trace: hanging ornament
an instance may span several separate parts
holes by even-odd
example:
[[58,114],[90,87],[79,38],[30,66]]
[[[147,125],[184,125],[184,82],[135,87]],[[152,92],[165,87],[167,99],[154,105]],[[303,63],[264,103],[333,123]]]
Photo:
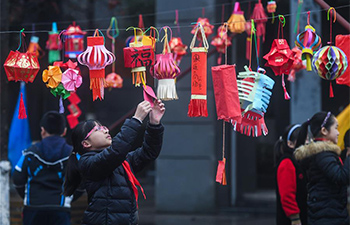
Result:
[[[336,40],[335,42],[337,47],[343,51],[347,57],[347,63],[349,66],[350,55],[350,47],[349,49],[350,43],[350,34],[346,35],[338,35],[336,36]],[[337,78],[336,81],[337,84],[350,86],[350,70],[348,66],[343,75],[340,76],[342,77]]]
[[152,48],[152,46],[143,46],[142,42],[138,41],[137,40],[136,35],[136,31],[141,29],[140,28],[130,27],[127,30],[127,31],[132,28],[134,29],[134,35],[135,37],[134,42],[130,43],[130,47],[126,47],[123,49],[124,55],[124,66],[127,68],[131,68],[132,77],[133,83],[135,87],[139,87],[143,81],[144,82],[146,83],[146,67],[154,65],[154,52]]
[[80,28],[74,21],[73,24],[68,27],[64,32],[65,38],[65,57],[70,58],[75,58],[84,51],[84,35],[87,33],[83,31]]
[[232,14],[227,22],[228,24],[228,29],[233,33],[241,33],[245,31],[245,25],[246,21],[244,17],[244,13],[245,12],[241,11],[240,4],[239,2],[235,2],[234,10],[233,10]]
[[27,53],[22,53],[18,51],[20,48],[22,44],[22,35],[23,37],[25,36],[23,32],[24,28],[20,32],[20,42],[19,46],[15,52],[14,51],[10,51],[10,52],[6,60],[5,59],[4,68],[9,82],[10,81],[23,81],[27,83],[28,82],[33,82],[40,68],[38,60],[35,53],[25,52]]
[[279,15],[279,19],[278,38],[279,38],[280,29],[282,33],[282,39],[275,39],[272,44],[270,52],[263,57],[268,62],[264,65],[269,67],[272,69],[276,76],[278,75],[282,75],[282,86],[284,90],[284,97],[287,101],[290,97],[286,89],[284,80],[284,76],[285,74],[289,74],[293,65],[294,61],[294,52],[290,50],[289,46],[287,42],[283,37],[283,28],[285,24],[285,19],[283,16]]
[[77,88],[78,88],[81,86],[82,82],[82,76],[79,75],[79,71],[74,69],[69,68],[62,73],[62,79],[61,81],[63,88],[70,92],[75,92]]
[[[204,29],[201,23],[197,23],[194,35],[191,42],[190,48],[192,55],[191,78],[191,99],[188,108],[188,117],[208,117],[207,106],[207,52],[209,48],[209,45],[207,41]],[[200,30],[201,39],[202,39],[204,47],[194,47],[198,31]]]
[[222,25],[218,28],[217,35],[212,39],[211,44],[212,45],[216,47],[216,49],[220,54],[217,61],[217,64],[220,65],[222,60],[222,54],[225,54],[227,47],[232,45],[231,39],[232,38],[227,35],[227,23],[223,24],[225,25]]
[[288,76],[288,81],[294,82],[296,77],[296,72],[300,71],[301,70],[306,68],[302,61],[302,52],[299,48],[295,46],[292,50],[293,53],[294,51],[294,59],[293,64],[291,68],[290,72]]
[[72,92],[68,99],[70,103],[67,107],[70,113],[71,114],[67,115],[67,121],[71,129],[72,129],[79,123],[78,118],[81,114],[81,110],[80,109],[77,105],[79,104],[81,100],[78,95],[74,92]]
[[[197,24],[201,24],[201,27],[202,25],[204,31],[205,37],[206,38],[212,34],[213,33],[214,25],[211,25],[208,18],[203,18],[199,17],[196,24],[191,31],[191,34],[193,34],[197,33],[198,28]],[[197,37],[199,41],[203,40],[201,35],[202,34],[198,33]]]
[[271,0],[267,2],[267,6],[266,8],[268,13],[272,13],[272,25],[274,22],[275,17],[274,14],[276,11],[277,6],[275,1]]
[[60,55],[60,51],[62,48],[62,44],[59,38],[59,34],[57,30],[57,26],[56,22],[53,22],[52,25],[52,30],[53,31],[49,32],[49,38],[47,42],[46,43],[46,49],[50,50],[49,51],[48,56],[48,63],[50,64],[61,59]]
[[252,13],[251,18],[252,19],[255,21],[256,25],[256,34],[258,38],[258,45],[257,47],[259,50],[260,46],[260,39],[261,35],[264,43],[265,39],[266,25],[267,20],[267,16],[264,10],[264,8],[261,2],[261,0],[259,0],[258,3],[256,3]]
[[104,37],[99,35],[100,30],[96,29],[93,36],[87,37],[87,49],[77,57],[78,62],[83,65],[87,66],[89,68],[90,84],[90,88],[93,93],[93,101],[95,101],[98,97],[101,101],[104,97],[105,75],[105,67],[111,64],[116,60],[115,55],[106,49],[104,45]]
[[40,58],[44,56],[45,54],[45,53],[41,48],[39,45],[39,37],[33,35],[30,40],[30,41],[27,52],[30,53],[34,53],[37,58]]
[[[113,60],[112,67],[112,72],[107,75],[106,78],[106,87],[113,88],[122,88],[123,84],[123,80],[120,75],[115,72],[116,63]],[[112,41],[112,51],[113,55],[117,55],[115,53],[115,40],[119,35],[119,31],[116,18],[112,16],[111,20],[110,25],[107,30],[107,35]]]
[[305,31],[299,34],[295,42],[296,46],[301,50],[302,50],[302,59],[305,60],[306,58],[306,68],[307,72],[312,70],[311,66],[311,62],[313,54],[318,50],[319,50],[322,45],[321,42],[321,38],[316,34],[315,30],[310,24],[310,10],[308,13],[308,18],[307,23],[309,24],[305,26]]
[[[332,21],[330,21],[330,42],[327,44],[331,44],[322,48],[315,53],[313,57],[312,63],[314,71],[323,79],[331,81],[336,79],[344,74],[348,66],[347,58],[344,52],[340,49],[338,47],[332,46]],[[336,10],[332,7],[328,10],[327,17],[328,20],[332,20],[333,11],[334,13],[334,17],[333,24],[336,20]],[[332,85],[330,81],[330,97],[334,97]],[[331,14],[331,16],[328,15]]]
[[175,17],[175,22],[177,29],[178,37],[171,37],[170,41],[169,42],[170,49],[173,54],[173,57],[177,65],[179,66],[181,61],[182,57],[187,54],[187,45],[183,44],[181,37],[179,22],[178,15],[178,10],[175,10],[176,18]]
[[239,93],[239,97],[241,110],[243,116],[241,123],[237,120],[232,120],[231,122],[235,131],[239,132],[248,136],[257,137],[263,135],[261,134],[267,135],[268,131],[264,121],[264,114],[266,113],[267,109],[272,93],[269,89],[273,88],[275,82],[265,74],[265,70],[263,68],[259,68],[257,72],[253,72],[245,65],[245,72],[240,72],[237,77],[238,78],[237,83]]
[[[151,46],[153,50],[155,52],[156,42],[159,41],[159,35],[158,31],[155,27],[151,26],[143,33],[141,41],[144,46]],[[150,31],[150,35],[149,36],[145,35],[148,31]]]
[[42,79],[44,83],[45,83],[48,88],[56,88],[60,83],[62,79],[62,73],[60,69],[60,67],[56,66],[49,66],[48,69],[45,69],[42,74]]
[[168,28],[171,33],[170,27],[166,26],[161,29],[165,32],[164,38],[162,40],[164,43],[163,52],[156,55],[156,60],[155,64],[151,68],[151,74],[154,78],[158,79],[157,98],[165,101],[178,99],[175,83],[175,79],[180,73],[180,69],[176,64],[174,60],[173,55],[170,50],[170,47],[168,41]]
[[245,25],[245,30],[247,34],[246,41],[246,53],[245,55],[247,60],[251,59],[250,58],[251,50],[252,41],[251,43],[251,29],[252,29],[251,25],[251,21],[247,21]]

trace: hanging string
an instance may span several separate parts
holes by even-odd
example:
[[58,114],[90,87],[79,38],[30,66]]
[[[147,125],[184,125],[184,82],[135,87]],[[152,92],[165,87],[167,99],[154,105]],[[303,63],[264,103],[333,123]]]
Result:
[[251,68],[251,64],[252,52],[252,43],[253,33],[255,32],[255,28],[254,21],[255,20],[251,19],[251,34],[250,41],[251,39],[250,43],[250,47],[249,60],[249,68]]
[[303,0],[298,0],[298,7],[297,11],[295,24],[294,29],[294,33],[299,33],[299,24],[301,9],[302,8]]
[[223,161],[225,157],[225,129],[226,131],[225,126],[225,120],[223,120],[223,138],[222,153],[222,157]]
[[[112,17],[110,23],[110,24],[106,32],[107,36],[112,40],[112,52],[115,56],[115,40],[119,35],[119,31],[117,21],[118,20],[114,17]],[[115,73],[115,59],[112,64],[112,73]]]
[[285,17],[282,15],[278,15],[279,21],[278,36],[278,40],[280,36],[280,29],[282,34],[282,39],[284,39],[283,30],[284,25],[285,27]]
[[254,35],[255,47],[256,53],[257,65],[257,69],[258,69],[260,68],[259,63],[259,55],[258,51],[257,38],[255,25],[254,23],[252,27],[254,30]]
[[204,18],[205,14],[205,7],[203,7],[202,10],[202,18]]
[[[330,42],[326,43],[330,45],[334,44],[333,43],[332,40],[332,23],[335,23],[336,19],[336,12],[334,8],[332,7],[330,7],[327,13],[327,20],[330,20]],[[332,17],[334,11],[334,18],[332,22]]]
[[19,50],[22,44],[22,35],[24,39],[25,35],[24,32],[24,28],[23,27],[20,31],[19,35],[20,37],[20,43],[16,51],[20,51]]
[[227,65],[227,40],[228,36],[227,38],[228,27],[228,23],[226,21],[223,25],[224,30],[225,31],[221,32],[221,38],[226,35],[225,42],[225,65]]
[[178,36],[181,38],[180,26],[179,25],[179,16],[177,8],[175,11],[175,19],[174,24],[176,25],[177,29]]
[[[61,41],[62,41],[63,45],[62,43],[62,51],[61,53],[63,61],[64,61],[65,48],[65,44],[66,36],[65,34],[66,30],[62,30],[59,34],[58,36],[58,40]],[[62,37],[64,38],[61,38]]]

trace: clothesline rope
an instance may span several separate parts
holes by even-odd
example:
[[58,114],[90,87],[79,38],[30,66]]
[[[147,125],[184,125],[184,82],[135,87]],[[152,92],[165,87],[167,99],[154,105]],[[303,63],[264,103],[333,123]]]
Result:
[[[39,30],[33,31],[25,30],[25,33],[29,34],[34,33],[47,33],[52,31],[50,30]],[[305,11],[301,12],[300,15],[307,14],[308,12],[312,13],[319,12],[328,11],[328,9],[318,9],[320,10],[315,10]],[[185,25],[179,26],[176,25],[172,26],[168,26],[172,29],[175,29],[179,27],[182,28],[191,28],[194,26],[190,24],[189,25]],[[20,31],[16,30],[18,31],[0,31],[0,35],[3,34],[19,33]],[[338,9],[350,7],[350,4],[346,5],[344,5],[336,7],[333,8]],[[292,13],[288,14],[284,14],[283,16],[285,17],[289,17],[293,15],[295,15],[298,13]],[[89,32],[93,32],[96,30],[94,29],[86,29],[82,31]],[[268,19],[278,18],[278,15],[274,16],[268,17],[266,17],[266,19]],[[224,23],[220,22],[217,22],[213,23],[210,24],[215,25],[221,25]],[[121,31],[125,31],[128,29],[126,28],[117,28]],[[106,29],[98,29],[101,31],[107,31],[107,27]],[[105,20],[107,19],[97,19],[93,21]],[[157,29],[161,29],[161,27],[157,27]],[[169,11],[171,12],[175,12],[174,9],[173,11]],[[110,18],[107,20],[110,21]],[[49,24],[53,24],[51,23],[46,23]],[[61,22],[57,23],[60,24],[60,23]],[[36,25],[38,24],[36,23],[35,23]],[[157,14],[152,14],[155,15]],[[265,19],[265,18],[261,18],[264,19]]]

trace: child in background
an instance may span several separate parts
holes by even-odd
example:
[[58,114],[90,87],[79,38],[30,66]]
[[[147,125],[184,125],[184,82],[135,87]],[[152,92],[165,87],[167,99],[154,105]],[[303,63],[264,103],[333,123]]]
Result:
[[[318,112],[310,119],[302,124],[298,137],[296,146],[297,148],[294,154],[295,158],[301,161],[302,166],[306,170],[308,178],[308,224],[315,225],[331,224],[338,225],[349,225],[349,217],[346,206],[347,204],[347,185],[349,185],[350,163],[350,159],[348,156],[343,164],[339,156],[341,151],[337,144],[339,133],[337,129],[338,125],[337,119],[329,112]],[[309,126],[314,141],[309,144],[305,144]]]
[[[64,195],[69,196],[76,190],[78,186],[86,188],[88,196],[88,206],[84,213],[82,224],[97,225],[134,225],[138,224],[138,191],[137,186],[139,186],[143,194],[143,190],[140,184],[133,174],[141,170],[149,163],[156,159],[161,151],[164,129],[160,122],[164,114],[165,110],[164,104],[158,99],[152,108],[148,101],[141,102],[137,107],[136,111],[132,119],[127,119],[123,125],[120,132],[112,139],[107,128],[103,126],[97,121],[91,120],[79,123],[75,128],[72,133],[73,152],[69,159],[64,187]],[[141,147],[135,150],[134,144],[138,135],[142,130],[142,122],[149,113],[149,121],[146,127],[143,143]]]
[[276,224],[279,225],[307,225],[307,204],[306,200],[307,198],[306,179],[300,166],[293,156],[296,142],[301,125],[297,124],[293,124],[288,126],[283,134],[275,145],[275,153],[277,165],[276,176],[276,191],[277,201]]

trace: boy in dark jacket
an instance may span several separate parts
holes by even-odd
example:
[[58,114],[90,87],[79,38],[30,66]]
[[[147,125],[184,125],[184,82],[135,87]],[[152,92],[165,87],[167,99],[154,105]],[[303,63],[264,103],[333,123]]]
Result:
[[63,225],[70,224],[70,203],[72,198],[63,196],[63,184],[67,161],[72,150],[72,146],[68,145],[63,137],[66,133],[66,124],[64,116],[54,111],[50,111],[45,114],[41,120],[40,124],[42,141],[32,145],[27,149],[23,151],[22,155],[15,168],[13,179],[16,189],[20,196],[24,198],[23,221],[23,225]]

